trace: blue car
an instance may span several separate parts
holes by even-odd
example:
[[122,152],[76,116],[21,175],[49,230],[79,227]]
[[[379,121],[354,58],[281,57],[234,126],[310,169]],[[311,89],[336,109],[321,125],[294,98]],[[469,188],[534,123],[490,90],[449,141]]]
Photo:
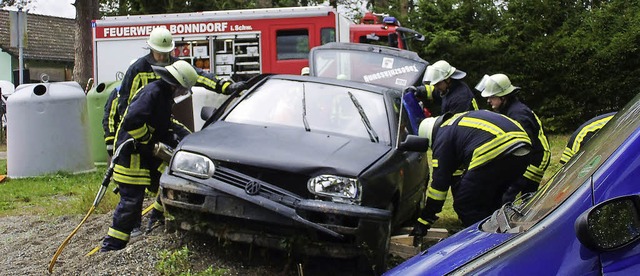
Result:
[[599,275],[603,274],[636,275],[640,272],[640,169],[640,94],[624,108],[580,151],[535,194],[525,196],[515,204],[507,204],[487,218],[438,243],[389,271],[384,275],[464,275],[468,274],[531,275]]

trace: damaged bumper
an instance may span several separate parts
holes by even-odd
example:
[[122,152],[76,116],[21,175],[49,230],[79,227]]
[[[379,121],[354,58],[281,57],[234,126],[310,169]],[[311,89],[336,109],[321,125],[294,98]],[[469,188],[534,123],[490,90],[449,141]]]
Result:
[[[185,214],[179,220],[183,229],[192,230],[235,241],[251,243],[272,248],[289,249],[298,245],[304,247],[304,251],[310,255],[329,255],[337,257],[352,257],[362,254],[361,241],[365,241],[380,228],[389,223],[392,214],[389,210],[317,200],[305,199],[273,185],[228,169],[217,171],[213,178],[203,180],[184,175],[178,177],[165,173],[161,179],[163,203],[172,214],[178,212]],[[192,214],[198,214],[198,219]],[[204,222],[210,223],[205,227]]]

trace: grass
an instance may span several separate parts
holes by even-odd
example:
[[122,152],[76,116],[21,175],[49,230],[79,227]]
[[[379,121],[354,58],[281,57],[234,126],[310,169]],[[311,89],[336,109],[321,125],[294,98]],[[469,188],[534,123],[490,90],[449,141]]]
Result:
[[[81,174],[57,173],[39,177],[15,179],[6,179],[0,183],[0,216],[27,215],[25,214],[45,215],[85,214],[92,204],[96,194],[99,189],[106,166],[98,166],[95,172]],[[544,183],[560,168],[559,160],[569,135],[548,135],[551,146],[552,156],[551,163],[545,174]],[[450,229],[454,231],[462,229],[452,206],[452,196],[449,195],[442,212],[438,214],[440,218],[433,227]],[[114,209],[119,199],[111,190],[115,185],[111,184],[108,191],[95,212],[100,213],[106,213]],[[0,160],[0,174],[7,174],[7,160]],[[5,145],[0,145],[0,151]]]

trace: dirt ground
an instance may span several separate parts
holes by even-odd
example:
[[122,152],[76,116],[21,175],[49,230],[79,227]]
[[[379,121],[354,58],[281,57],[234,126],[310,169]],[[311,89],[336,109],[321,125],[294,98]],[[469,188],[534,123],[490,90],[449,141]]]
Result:
[[[152,232],[132,239],[124,250],[104,253],[99,252],[87,257],[85,255],[98,245],[105,234],[112,218],[111,214],[92,214],[73,237],[57,260],[52,274],[48,273],[48,265],[58,247],[80,222],[84,215],[51,217],[33,216],[0,217],[0,275],[160,275],[159,271],[155,267],[161,259],[160,252],[166,250],[175,251],[187,246],[190,253],[191,274],[203,271],[210,266],[215,270],[224,269],[224,275],[353,275],[343,268],[348,265],[348,261],[331,259],[313,259],[302,257],[288,256],[283,252],[254,247],[244,244],[220,242],[212,237],[182,232],[169,232],[163,227],[156,229]],[[146,225],[146,218],[143,218],[143,225]]]

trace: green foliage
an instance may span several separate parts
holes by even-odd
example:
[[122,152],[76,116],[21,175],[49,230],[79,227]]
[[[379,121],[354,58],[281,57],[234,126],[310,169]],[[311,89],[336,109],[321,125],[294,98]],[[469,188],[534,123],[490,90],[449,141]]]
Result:
[[185,246],[184,246],[176,251],[164,250],[159,253],[160,259],[155,267],[161,275],[197,276],[216,276],[225,275],[229,270],[221,268],[215,269],[210,265],[206,270],[199,272],[192,272],[189,249]]

